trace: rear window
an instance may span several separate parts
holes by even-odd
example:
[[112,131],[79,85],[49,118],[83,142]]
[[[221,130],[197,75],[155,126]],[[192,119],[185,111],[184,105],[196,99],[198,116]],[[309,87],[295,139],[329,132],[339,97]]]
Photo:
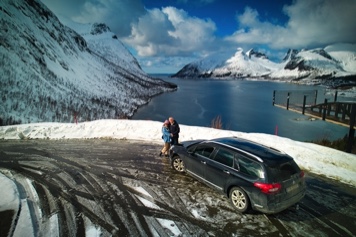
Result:
[[300,172],[300,170],[296,163],[295,164],[294,160],[291,160],[291,161],[274,166],[268,166],[267,168],[269,175],[269,180],[272,182],[279,182],[287,180],[291,178],[291,176]]

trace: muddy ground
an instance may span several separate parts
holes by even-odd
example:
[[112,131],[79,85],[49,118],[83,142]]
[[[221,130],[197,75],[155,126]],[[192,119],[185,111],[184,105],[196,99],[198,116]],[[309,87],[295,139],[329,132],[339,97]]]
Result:
[[[30,214],[32,228],[35,236],[46,236],[50,233],[59,236],[93,236],[93,232],[101,236],[356,236],[356,189],[306,172],[308,190],[306,196],[300,203],[300,210],[290,209],[276,215],[266,215],[259,213],[239,214],[232,207],[226,197],[189,176],[176,173],[171,169],[167,158],[157,156],[162,146],[140,141],[118,140],[82,139],[78,140],[0,140],[0,172],[16,182],[23,205],[27,203]],[[0,212],[0,236],[12,236],[19,227],[16,222],[20,213],[13,210]]]

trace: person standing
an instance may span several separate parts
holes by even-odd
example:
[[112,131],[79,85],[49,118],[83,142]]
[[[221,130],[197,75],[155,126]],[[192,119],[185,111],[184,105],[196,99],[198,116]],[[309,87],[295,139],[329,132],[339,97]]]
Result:
[[171,145],[177,145],[178,143],[178,141],[180,130],[179,124],[177,122],[173,117],[169,117],[170,126],[171,140]]
[[164,146],[161,151],[159,155],[160,156],[165,155],[166,157],[168,156],[168,152],[170,148],[171,137],[170,128],[170,122],[167,120],[166,119],[162,127],[162,138],[164,142]]

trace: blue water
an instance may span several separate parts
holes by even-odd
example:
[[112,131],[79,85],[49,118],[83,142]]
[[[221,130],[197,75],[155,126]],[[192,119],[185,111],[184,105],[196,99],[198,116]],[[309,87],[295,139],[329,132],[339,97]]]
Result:
[[320,120],[313,121],[309,120],[307,116],[280,108],[272,106],[273,90],[318,90],[318,101],[323,101],[325,88],[318,86],[294,85],[296,84],[261,81],[231,80],[215,81],[217,80],[185,79],[170,78],[164,75],[154,75],[167,81],[172,82],[178,85],[178,90],[174,92],[165,93],[154,98],[146,105],[140,108],[131,119],[163,121],[172,115],[180,124],[188,125],[210,127],[213,119],[220,115],[224,129],[245,132],[252,132],[274,134],[300,141],[308,141],[325,138],[333,140],[343,137],[348,134],[348,128],[343,126]]

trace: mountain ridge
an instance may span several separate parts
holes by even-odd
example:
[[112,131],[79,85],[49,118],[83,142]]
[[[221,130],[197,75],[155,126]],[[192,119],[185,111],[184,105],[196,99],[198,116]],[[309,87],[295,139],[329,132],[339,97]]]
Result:
[[[72,29],[62,24],[58,19],[44,4],[37,0],[5,0],[0,2],[0,17],[3,33],[0,42],[1,71],[0,90],[2,103],[0,103],[0,125],[4,125],[39,122],[62,122],[85,121],[107,118],[126,118],[132,116],[137,108],[149,102],[152,97],[167,91],[176,90],[177,86],[149,76],[142,70],[137,61],[111,31],[97,31],[95,35],[86,35],[82,36]],[[105,51],[99,50],[106,47]],[[116,52],[119,56],[113,56]],[[112,51],[112,55],[107,54]]]
[[264,54],[251,49],[245,53],[242,48],[237,49],[234,55],[228,54],[214,55],[210,57],[217,57],[213,60],[209,57],[195,61],[186,65],[171,77],[177,77],[184,78],[188,77],[207,78],[254,78],[285,81],[306,84],[312,83],[329,85],[333,86],[341,84],[356,84],[356,44],[334,44],[326,47],[306,50],[289,49],[281,62],[277,63],[273,62]]

